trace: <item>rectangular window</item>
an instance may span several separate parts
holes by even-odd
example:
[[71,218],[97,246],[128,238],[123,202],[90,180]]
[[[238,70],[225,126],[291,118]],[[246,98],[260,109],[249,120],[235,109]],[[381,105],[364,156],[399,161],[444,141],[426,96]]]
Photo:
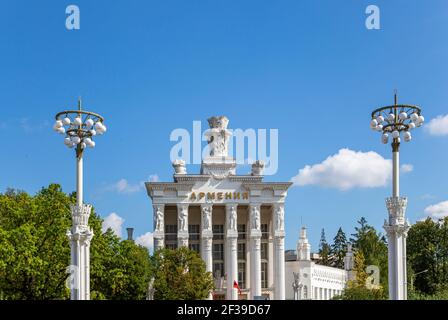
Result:
[[269,237],[269,233],[268,224],[261,224],[262,239],[268,239]]
[[190,225],[188,226],[189,232],[189,239],[192,240],[199,240],[200,238],[200,226],[198,225]]
[[262,262],[261,265],[261,281],[262,289],[264,289],[268,288],[268,263],[266,262]]
[[239,240],[243,240],[246,239],[246,225],[244,224],[238,224],[237,229],[238,227],[238,238]]
[[177,225],[166,225],[165,228],[165,240],[168,241],[177,241]]
[[223,240],[224,238],[224,225],[214,225],[212,226],[213,236],[213,240]]
[[245,282],[246,276],[246,263],[242,262],[238,263],[238,284],[241,290],[246,288],[246,280]]
[[268,260],[268,243],[266,242],[262,242],[261,245],[261,259],[264,260]]
[[215,279],[218,279],[224,276],[224,263],[213,263],[213,275]]
[[224,260],[224,244],[213,244],[213,259],[216,260]]
[[165,233],[173,233],[177,234],[177,225],[166,225],[165,228]]
[[246,260],[246,244],[244,243],[238,243],[238,260]]
[[174,250],[177,249],[177,244],[175,243],[168,243],[164,246],[168,249]]
[[198,243],[192,243],[190,244],[189,245],[189,249],[195,251],[200,254],[200,244]]

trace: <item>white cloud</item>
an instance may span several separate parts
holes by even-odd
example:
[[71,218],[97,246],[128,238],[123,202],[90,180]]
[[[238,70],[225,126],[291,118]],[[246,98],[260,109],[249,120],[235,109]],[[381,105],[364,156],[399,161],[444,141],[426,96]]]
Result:
[[413,171],[413,165],[409,164],[403,164],[401,167],[401,172],[403,173],[407,173]]
[[111,185],[106,188],[107,191],[112,191],[123,194],[127,194],[139,192],[144,186],[144,183],[142,182],[135,184],[131,184],[125,179],[120,179],[119,181]]
[[428,132],[432,135],[439,136],[448,135],[448,115],[440,115],[430,121],[425,127]]
[[152,252],[153,248],[153,233],[149,232],[147,232],[136,239],[135,242],[136,243],[145,247],[149,249],[150,252]]
[[114,233],[119,237],[121,238],[122,228],[122,224],[123,224],[125,220],[114,212],[111,213],[111,214],[104,219],[102,226],[102,233],[106,232],[108,228],[111,228]]
[[[145,188],[145,182],[143,181],[137,182],[139,183],[132,184],[127,181],[127,179],[122,178],[117,182],[110,185],[105,188],[105,191],[118,192],[116,193],[125,194],[130,194],[139,192]],[[152,174],[147,178],[151,182],[158,182],[160,177],[156,174]]]
[[442,202],[432,205],[428,206],[424,211],[426,215],[434,219],[439,219],[448,216],[448,201],[442,201]]
[[387,185],[392,173],[392,163],[390,159],[385,159],[377,153],[372,151],[366,152],[358,152],[345,148],[339,150],[337,154],[330,156],[321,163],[312,165],[307,165],[302,169],[300,169],[297,175],[291,179],[295,186],[316,185],[334,188],[345,191],[355,187],[360,187],[364,188],[371,187],[381,187]]
[[19,121],[20,126],[24,132],[28,134],[31,133],[37,132],[42,130],[49,126],[49,124],[50,124],[48,120],[42,121],[36,121],[36,119],[24,118],[20,118]]
[[423,200],[434,199],[437,197],[431,194],[424,194],[419,198]]

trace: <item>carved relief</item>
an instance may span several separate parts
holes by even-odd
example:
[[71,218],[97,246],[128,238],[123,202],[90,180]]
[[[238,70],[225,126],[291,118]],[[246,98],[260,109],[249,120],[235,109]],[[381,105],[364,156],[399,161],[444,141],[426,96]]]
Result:
[[265,166],[263,161],[261,160],[256,160],[252,165],[252,175],[259,176],[259,175],[263,175],[264,167]]
[[187,232],[188,230],[188,221],[187,223],[188,215],[188,206],[182,206],[178,209],[180,209],[180,211],[178,215],[179,217],[179,231],[182,231]]
[[174,160],[172,164],[174,169],[175,169],[175,174],[186,174],[186,163],[185,161],[181,159],[176,159],[178,160]]
[[206,134],[208,138],[209,155],[212,157],[224,157],[228,156],[228,149],[229,137],[230,133],[227,130],[228,120],[224,115],[219,117],[212,117],[208,119],[209,124],[210,128]]
[[260,228],[260,212],[258,207],[256,206],[252,206],[251,213],[252,229],[256,229],[259,230]]
[[210,206],[203,206],[202,209],[203,228],[203,230],[211,231],[211,223],[212,207]]
[[276,229],[280,231],[283,231],[284,229],[284,210],[283,206],[278,206],[276,209],[276,216],[275,214],[276,220]]
[[164,230],[164,212],[163,212],[161,207],[159,206],[156,207],[155,222],[155,231],[159,231],[163,232]]
[[229,223],[228,225],[229,229],[230,230],[237,231],[237,210],[236,206],[231,206],[230,210]]
[[391,224],[401,224],[405,223],[404,218],[407,205],[407,198],[403,197],[391,197],[386,199],[386,204],[389,214],[389,220]]

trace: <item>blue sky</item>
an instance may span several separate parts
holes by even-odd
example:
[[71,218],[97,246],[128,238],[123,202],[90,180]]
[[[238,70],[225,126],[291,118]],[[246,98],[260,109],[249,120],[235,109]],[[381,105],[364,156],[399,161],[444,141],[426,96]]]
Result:
[[[125,220],[122,227],[135,226],[136,237],[152,230],[152,212],[150,200],[139,184],[155,174],[162,181],[172,181],[169,153],[174,143],[169,141],[170,132],[176,128],[192,129],[192,120],[206,120],[209,116],[223,114],[229,116],[231,128],[279,128],[279,170],[275,176],[267,177],[267,181],[289,181],[305,166],[318,164],[345,148],[358,152],[374,151],[386,159],[391,157],[390,146],[381,145],[379,134],[369,129],[370,113],[374,108],[393,103],[393,89],[399,89],[399,102],[421,105],[427,121],[447,114],[448,46],[448,3],[444,0],[418,1],[315,1],[219,1],[29,1],[2,1],[0,16],[0,134],[3,146],[0,161],[0,191],[12,186],[33,193],[52,182],[59,182],[68,193],[75,187],[75,163],[73,151],[69,151],[51,128],[57,112],[76,105],[77,96],[82,95],[85,108],[105,115],[108,132],[97,140],[97,147],[85,155],[85,201],[93,204],[104,218],[114,212]],[[390,182],[378,187],[354,187],[347,190],[316,184],[292,187],[288,195],[286,213],[286,248],[295,248],[301,221],[307,225],[314,251],[316,250],[321,228],[325,228],[328,238],[332,238],[340,225],[349,235],[359,217],[363,216],[378,229],[387,215],[384,200],[390,193]],[[437,214],[444,214],[447,191],[447,118],[441,118],[433,131],[422,128],[416,130],[412,143],[403,145],[401,154],[402,162],[413,166],[413,170],[401,176],[401,192],[409,197],[407,216],[413,222],[423,217],[428,206],[442,203],[435,210]],[[69,31],[65,28],[65,8],[70,4],[78,4],[81,14],[81,30]],[[365,29],[365,9],[371,3],[381,9],[381,30]],[[116,183],[123,179],[127,180],[127,192],[119,192]],[[190,167],[189,172],[197,171],[198,167]]]

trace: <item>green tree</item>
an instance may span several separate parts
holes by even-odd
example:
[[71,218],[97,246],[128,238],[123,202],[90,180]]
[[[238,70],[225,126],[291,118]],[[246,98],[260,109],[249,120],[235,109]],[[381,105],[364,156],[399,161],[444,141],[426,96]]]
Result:
[[357,251],[361,251],[364,257],[366,266],[373,265],[378,266],[380,273],[380,285],[384,288],[388,288],[388,251],[385,237],[380,233],[376,231],[374,227],[369,225],[363,216],[358,222],[359,226],[355,227],[355,232],[350,240],[353,246]]
[[[46,188],[42,188],[35,196],[31,196],[22,191],[8,190],[4,194],[0,194],[0,294],[5,299],[69,299],[69,291],[66,287],[67,274],[66,269],[70,263],[70,244],[66,234],[71,225],[71,216],[69,206],[75,202],[75,194],[66,195],[58,184],[51,184]],[[93,210],[88,223],[93,228],[94,236],[91,245],[91,299],[140,299],[144,297],[150,276],[150,259],[147,249],[125,241],[120,242],[119,238],[114,235],[111,230],[102,233],[102,220]]]
[[356,250],[354,254],[354,270],[356,273],[356,278],[354,286],[363,287],[365,287],[367,278],[368,276],[366,272],[366,267],[364,255],[362,251],[358,250]]
[[364,287],[354,286],[356,287],[351,287],[347,288],[343,291],[342,295],[334,297],[333,300],[384,300],[385,298],[384,294],[382,289],[369,289],[365,287]]
[[386,299],[383,288],[382,287],[371,289],[366,287],[366,281],[368,276],[366,272],[366,267],[364,255],[362,251],[356,250],[354,254],[354,270],[356,273],[356,279],[348,282],[347,287],[343,292],[342,295],[334,297],[333,299],[338,300],[381,300]]
[[154,276],[154,282],[153,287],[155,291],[154,296],[154,300],[194,300],[205,299],[214,288],[213,278],[211,273],[206,271],[205,264],[197,252],[184,247],[175,250],[169,249],[163,249],[156,251],[152,258],[152,265]]
[[319,264],[327,266],[330,266],[330,253],[331,249],[329,244],[327,243],[326,238],[325,231],[326,230],[322,229],[321,234],[321,236],[319,244],[319,252],[320,259]]
[[409,268],[408,275],[409,290],[412,290],[413,286],[416,294],[429,295],[435,296],[441,292],[448,292],[448,217],[443,218],[438,221],[434,221],[429,218],[424,221],[418,222],[411,227],[408,233],[407,246],[407,255]]
[[331,253],[330,258],[331,262],[331,266],[338,268],[344,268],[344,258],[346,254],[347,250],[347,241],[346,236],[342,229],[343,228],[339,228],[331,246]]

